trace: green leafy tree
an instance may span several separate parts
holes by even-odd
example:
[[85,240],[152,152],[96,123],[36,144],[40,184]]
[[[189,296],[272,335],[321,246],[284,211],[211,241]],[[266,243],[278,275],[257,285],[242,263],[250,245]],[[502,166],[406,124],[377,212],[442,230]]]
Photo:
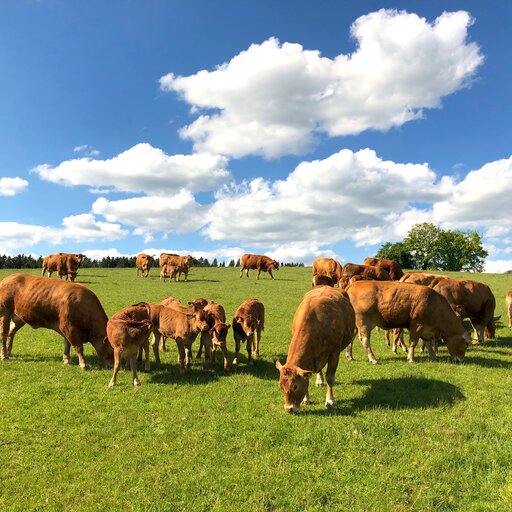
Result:
[[405,246],[403,242],[392,243],[388,242],[380,247],[376,255],[377,258],[387,259],[391,259],[399,263],[400,266],[404,269],[409,269],[414,268],[414,261],[411,255]]

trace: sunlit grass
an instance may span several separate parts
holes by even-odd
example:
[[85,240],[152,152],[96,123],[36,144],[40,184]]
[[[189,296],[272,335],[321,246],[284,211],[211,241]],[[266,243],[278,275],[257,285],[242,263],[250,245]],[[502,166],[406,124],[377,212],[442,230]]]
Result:
[[[120,371],[117,388],[107,389],[111,373],[103,369],[89,344],[85,352],[94,370],[85,373],[76,366],[62,366],[62,341],[55,332],[24,327],[17,335],[11,360],[0,365],[0,510],[184,510],[188,511],[293,510],[409,511],[446,510],[502,511],[512,509],[512,443],[509,429],[512,422],[512,332],[507,326],[504,302],[505,291],[512,286],[512,275],[470,275],[491,285],[497,299],[497,314],[504,314],[498,325],[496,340],[470,349],[465,365],[450,365],[445,349],[440,349],[440,362],[432,363],[417,350],[417,363],[409,366],[404,355],[394,356],[384,345],[383,333],[372,333],[372,346],[382,365],[371,366],[358,342],[354,348],[355,362],[341,361],[337,371],[336,406],[331,413],[323,409],[325,389],[312,389],[313,403],[297,417],[285,414],[274,361],[285,358],[289,343],[292,317],[305,292],[310,289],[310,268],[282,268],[272,282],[267,275],[238,279],[238,268],[193,268],[188,283],[161,283],[154,268],[149,279],[136,278],[134,269],[81,269],[78,279],[96,292],[109,315],[127,305],[143,300],[156,301],[169,294],[187,301],[199,296],[215,300],[224,305],[229,321],[238,304],[249,298],[258,298],[266,305],[266,321],[261,346],[262,358],[249,368],[244,353],[238,371],[224,372],[220,356],[212,372],[205,373],[197,359],[188,375],[178,373],[176,346],[162,356],[162,369],[139,375],[143,386],[133,388],[129,370]],[[0,270],[0,278],[12,272]],[[232,336],[227,347],[233,352]]]

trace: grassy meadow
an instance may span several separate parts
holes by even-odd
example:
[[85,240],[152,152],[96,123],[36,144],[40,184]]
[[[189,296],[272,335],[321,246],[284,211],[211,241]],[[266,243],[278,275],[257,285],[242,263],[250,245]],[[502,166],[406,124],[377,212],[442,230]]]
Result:
[[[244,351],[239,369],[225,373],[220,356],[213,370],[206,373],[197,359],[186,375],[178,373],[176,346],[171,339],[160,370],[139,374],[143,386],[134,389],[130,371],[122,369],[115,389],[107,389],[112,370],[104,370],[89,343],[84,350],[93,371],[81,371],[73,354],[73,367],[62,366],[62,338],[53,331],[25,327],[16,335],[11,360],[0,363],[0,510],[5,511],[321,511],[512,511],[512,331],[507,326],[504,301],[505,291],[512,287],[512,275],[470,275],[490,285],[497,299],[497,313],[503,315],[497,329],[497,339],[469,349],[464,365],[450,364],[446,348],[439,348],[439,362],[433,364],[417,348],[415,365],[407,364],[405,354],[394,355],[385,345],[383,333],[373,331],[372,346],[382,365],[371,366],[358,340],[354,346],[355,362],[339,361],[334,410],[324,411],[325,388],[312,388],[312,403],[298,416],[286,414],[274,362],[286,358],[294,311],[310,287],[311,268],[281,268],[272,282],[266,273],[257,282],[255,271],[239,280],[237,268],[193,268],[186,283],[162,283],[155,268],[148,279],[136,278],[135,269],[81,269],[77,280],[95,291],[109,316],[125,306],[143,300],[151,302],[172,294],[185,302],[199,296],[215,300],[225,307],[229,322],[236,307],[247,298],[259,298],[266,306],[266,322],[261,344],[261,358],[248,368]],[[231,332],[227,345],[232,357],[234,346]],[[13,272],[1,269],[0,279]]]

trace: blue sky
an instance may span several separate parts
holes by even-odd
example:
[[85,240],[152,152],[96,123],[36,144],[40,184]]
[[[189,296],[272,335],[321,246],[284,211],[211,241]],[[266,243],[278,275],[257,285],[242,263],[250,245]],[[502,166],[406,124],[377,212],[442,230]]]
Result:
[[0,3],[0,253],[82,252],[94,256],[172,251],[227,260],[244,252],[266,253],[280,260],[311,262],[317,256],[332,256],[355,263],[376,252],[383,242],[401,240],[415,222],[430,221],[447,228],[479,230],[489,251],[488,272],[512,269],[512,227],[507,198],[512,194],[511,103],[511,3],[467,1],[348,2],[330,1],[107,1],[21,0]]

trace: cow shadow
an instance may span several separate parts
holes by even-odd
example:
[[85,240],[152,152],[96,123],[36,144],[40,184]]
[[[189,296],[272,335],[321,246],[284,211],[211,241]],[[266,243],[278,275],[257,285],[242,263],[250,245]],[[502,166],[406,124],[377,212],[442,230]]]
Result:
[[[13,352],[10,357],[10,359],[6,361],[7,363],[12,360],[12,361],[35,362],[62,362],[62,355],[58,356],[44,355],[39,355],[41,356],[30,354],[16,354]],[[72,363],[78,365],[78,358],[75,358],[75,360],[72,360]]]
[[378,409],[391,409],[395,410],[408,409],[417,409],[447,407],[451,407],[458,402],[466,399],[458,387],[448,382],[420,377],[400,377],[394,378],[368,380],[360,380],[352,382],[353,385],[364,386],[366,389],[361,397],[348,400],[337,399],[334,408],[328,411],[312,410],[308,411],[306,407],[303,413],[314,415],[330,415],[349,416],[364,411]]
[[182,373],[180,369],[179,365],[170,363],[162,363],[158,369],[152,369],[146,373],[148,376],[146,381],[156,384],[176,384],[205,385],[219,380],[218,372],[210,370],[206,371],[198,368],[192,368]]
[[247,364],[247,359],[240,354],[238,367],[233,367],[232,371],[233,373],[250,375],[265,380],[271,380],[278,381],[279,377],[279,373],[275,366],[275,362],[268,361],[260,358],[255,360],[251,365]]
[[[508,369],[512,368],[512,361],[506,361],[502,359],[491,358],[483,357],[476,355],[472,355],[470,354],[466,356],[464,363],[465,366],[474,365],[489,368],[504,368]],[[508,352],[507,355],[511,355]]]

